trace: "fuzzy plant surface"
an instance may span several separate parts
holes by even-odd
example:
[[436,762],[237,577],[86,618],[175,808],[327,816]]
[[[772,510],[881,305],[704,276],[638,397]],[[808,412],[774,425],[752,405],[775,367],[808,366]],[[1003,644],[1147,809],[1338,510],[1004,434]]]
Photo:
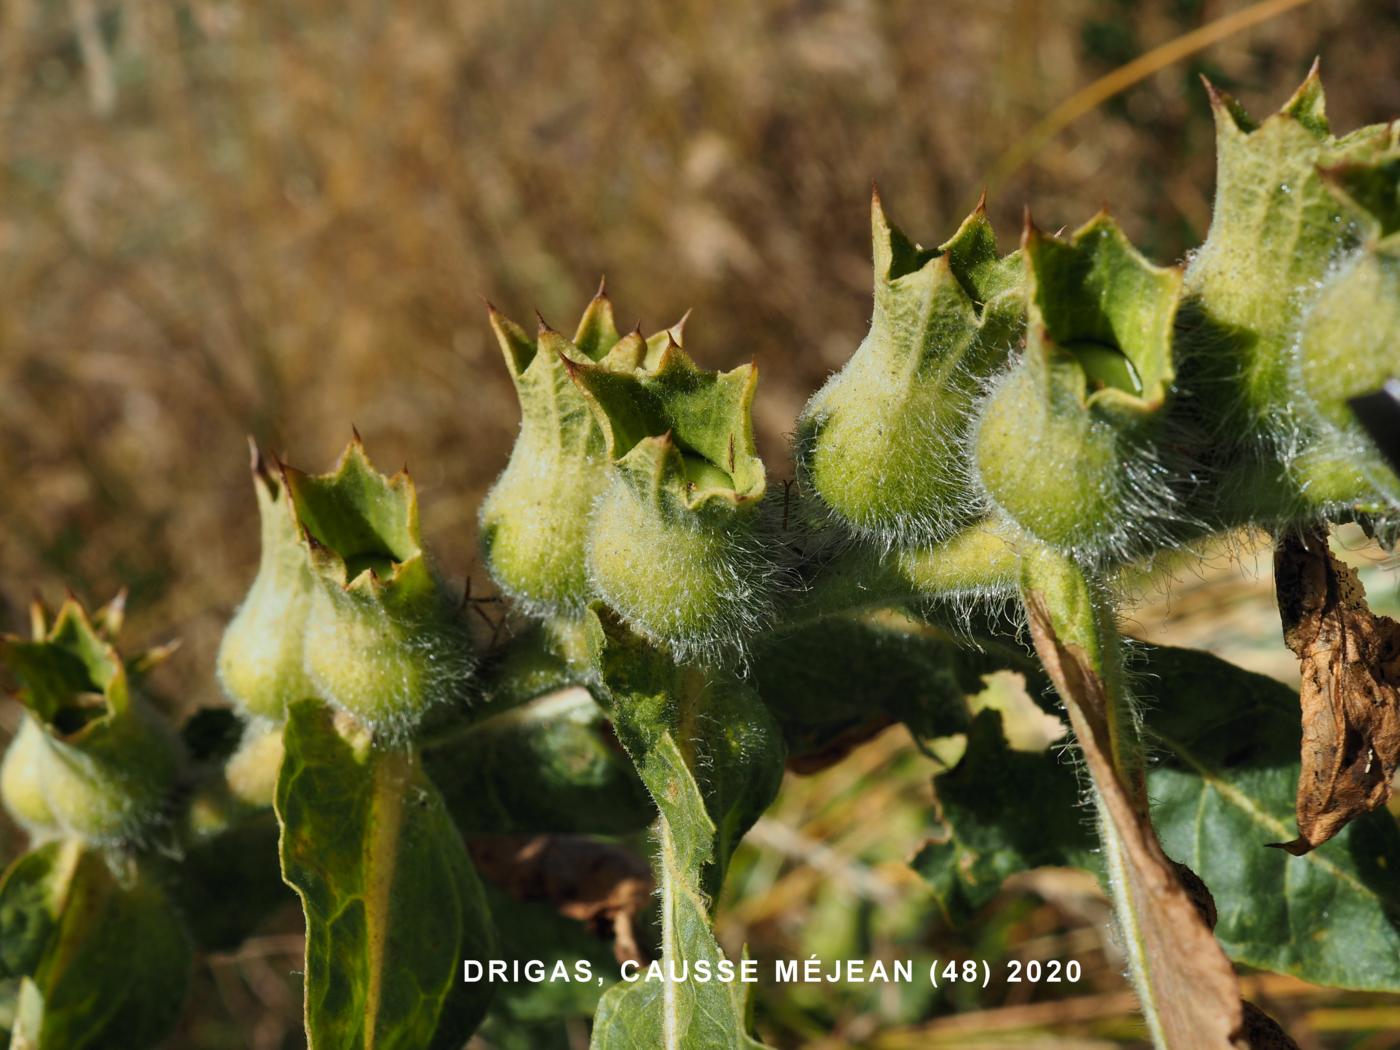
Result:
[[[1177,266],[1146,260],[1106,211],[1063,236],[1027,223],[1006,255],[981,204],[938,248],[921,248],[872,203],[874,290],[870,332],[795,421],[796,483],[774,484],[753,443],[756,366],[706,371],[685,350],[683,326],[621,334],[601,287],[571,336],[488,315],[521,404],[519,440],[480,512],[481,557],[500,594],[462,598],[439,577],[422,543],[413,478],[376,471],[357,433],[332,471],[314,475],[252,453],[262,561],[224,636],[215,671],[230,704],[173,725],[145,674],[166,651],[120,655],[121,602],[90,615],[73,599],[0,645],[23,714],[0,768],[0,795],[32,843],[0,880],[0,1029],[26,1050],[157,1047],[173,1028],[194,959],[239,946],[284,903],[299,902],[305,923],[304,1025],[311,1050],[451,1050],[480,1030],[501,1046],[543,1046],[584,1017],[594,1050],[718,1050],[764,1046],[745,981],[725,978],[758,961],[726,955],[713,926],[734,849],[775,800],[785,774],[823,770],[884,729],[903,724],[918,742],[963,733],[966,752],[934,777],[939,835],[906,848],[950,925],[972,921],[1010,876],[1044,864],[1085,868],[1102,880],[1151,1041],[1160,1050],[1235,1050],[1296,1045],[1240,988],[1237,963],[1339,988],[1400,994],[1400,829],[1387,807],[1400,756],[1400,624],[1371,612],[1356,574],[1329,552],[1331,527],[1353,523],[1391,551],[1400,535],[1400,477],[1352,406],[1400,376],[1400,122],[1333,135],[1316,69],[1281,110],[1259,121],[1212,87],[1220,165],[1208,238]],[[1299,660],[1299,693],[1205,653],[1125,642],[1117,610],[1162,565],[1245,528],[1273,537],[1282,640]],[[969,706],[990,673],[1022,674],[1040,704],[1070,722],[1073,747],[1038,754],[1012,749],[997,713]],[[471,962],[556,966],[550,984],[467,979]],[[487,602],[503,610],[487,638],[468,618]]]

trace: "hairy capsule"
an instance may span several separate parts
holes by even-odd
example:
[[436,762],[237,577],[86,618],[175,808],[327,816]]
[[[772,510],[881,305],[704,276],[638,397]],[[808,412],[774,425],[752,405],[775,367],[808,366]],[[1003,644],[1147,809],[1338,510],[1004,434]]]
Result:
[[284,484],[268,468],[255,445],[252,449],[252,472],[261,525],[261,558],[253,584],[222,638],[216,670],[224,692],[236,706],[251,717],[282,721],[288,702],[317,695],[303,669],[303,641],[313,585],[309,554],[300,537]]
[[1113,220],[1101,214],[1066,240],[1045,236],[1028,224],[1024,239],[1028,302],[1027,346],[1019,361],[992,384],[976,420],[971,446],[979,479],[993,508],[1040,541],[1090,563],[1127,555],[1165,537],[1181,502],[1173,486],[1177,473],[1155,451],[1174,374],[1171,344],[1181,280],[1179,270],[1153,267],[1136,252]]
[[168,818],[171,800],[184,767],[184,753],[170,725],[133,686],[132,674],[103,631],[72,598],[59,609],[51,628],[43,629],[42,616],[36,616],[36,637],[28,641],[7,636],[0,644],[0,657],[21,684],[18,697],[26,710],[23,722],[7,753],[0,776],[0,792],[11,815],[37,835],[63,834],[100,844],[138,842]]
[[628,373],[644,365],[680,328],[644,340],[638,331],[619,337],[610,301],[601,287],[583,315],[572,341],[542,323],[535,339],[491,307],[490,320],[516,390],[521,409],[521,426],[508,464],[488,494],[480,509],[480,535],[484,560],[497,585],[528,612],[541,617],[580,615],[592,595],[586,564],[587,523],[591,509],[608,482],[608,462],[601,429],[568,372],[566,363],[594,364]]
[[775,553],[777,542],[762,504],[767,481],[753,442],[751,406],[758,375],[752,364],[724,373],[700,371],[674,342],[650,366],[629,374],[569,362],[568,368],[601,425],[611,466],[608,483],[591,514],[587,550],[590,579],[600,597],[640,634],[669,648],[679,660],[720,660],[743,651],[751,635],[770,620],[781,567]]
[[1024,311],[1020,253],[1000,260],[994,233],[981,204],[948,242],[933,250],[922,250],[889,224],[877,196],[871,201],[875,267],[874,312],[869,332],[847,364],[810,400],[797,425],[797,455],[802,482],[846,528],[885,547],[935,543],[977,516],[979,508],[962,457],[968,413],[989,376],[1002,368],[1021,330]]
[[303,671],[315,694],[389,736],[408,734],[430,707],[462,697],[474,664],[470,640],[456,608],[431,572],[421,545],[416,491],[406,471],[387,478],[373,469],[356,435],[331,473],[311,476],[285,466],[281,475],[311,568],[313,584],[306,614],[303,645]]

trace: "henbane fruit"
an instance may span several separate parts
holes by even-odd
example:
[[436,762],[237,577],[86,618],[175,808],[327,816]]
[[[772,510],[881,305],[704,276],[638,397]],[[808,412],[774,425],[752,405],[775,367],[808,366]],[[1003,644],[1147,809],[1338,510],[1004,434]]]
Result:
[[474,661],[470,641],[458,609],[430,569],[421,543],[416,491],[406,471],[387,478],[373,469],[357,434],[330,473],[314,476],[284,466],[282,478],[312,571],[313,584],[305,623],[303,669],[316,695],[351,714],[370,727],[395,737],[409,733],[432,706],[462,699]]
[[185,761],[180,745],[165,720],[136,687],[133,674],[114,647],[99,618],[90,619],[76,600],[69,599],[58,611],[50,627],[36,606],[34,637],[30,641],[10,636],[0,641],[0,657],[19,682],[18,698],[25,708],[24,723],[6,755],[0,783],[6,805],[14,817],[38,835],[63,834],[104,846],[140,841],[166,820]]

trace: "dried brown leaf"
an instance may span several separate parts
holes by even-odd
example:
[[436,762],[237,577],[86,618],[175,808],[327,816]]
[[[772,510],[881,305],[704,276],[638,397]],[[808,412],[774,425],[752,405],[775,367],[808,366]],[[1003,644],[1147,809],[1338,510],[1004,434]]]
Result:
[[[1242,1000],[1237,975],[1207,923],[1209,894],[1197,876],[1185,885],[1178,865],[1165,855],[1147,816],[1145,790],[1129,790],[1111,758],[1111,699],[1089,656],[1078,646],[1061,642],[1042,596],[1032,591],[1025,596],[1030,628],[1039,657],[1065,704],[1100,801],[1107,835],[1118,842],[1106,841],[1110,869],[1124,902],[1123,935],[1135,943],[1129,949],[1136,956],[1141,1004],[1160,1046],[1176,1050],[1245,1050],[1255,1047],[1249,1013]],[[1293,1045],[1285,1040],[1257,1046],[1288,1047]]]
[[634,917],[649,903],[655,886],[647,861],[620,846],[579,835],[559,834],[528,836],[509,835],[476,837],[468,844],[472,859],[481,874],[520,901],[551,903],[561,914],[590,926],[600,937],[612,937],[617,961],[647,961],[635,938]]
[[1400,756],[1400,623],[1370,611],[1356,571],[1333,557],[1321,530],[1282,539],[1275,553],[1275,583],[1285,642],[1299,659],[1302,680],[1300,698],[1303,732],[1296,810],[1300,837],[1279,847],[1300,856],[1330,839],[1357,815],[1386,805]]
[[788,770],[799,775],[813,775],[839,763],[858,747],[874,738],[896,723],[889,715],[881,712],[857,724],[847,727],[833,736],[818,750],[800,754],[789,754],[784,765]]

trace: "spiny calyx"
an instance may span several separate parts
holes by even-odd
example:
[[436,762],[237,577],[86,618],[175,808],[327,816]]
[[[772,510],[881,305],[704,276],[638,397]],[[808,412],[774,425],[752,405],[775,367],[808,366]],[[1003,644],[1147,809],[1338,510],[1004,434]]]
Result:
[[1393,518],[1400,505],[1400,481],[1358,423],[1347,401],[1372,392],[1400,374],[1400,211],[1400,123],[1391,124],[1389,147],[1370,161],[1348,161],[1320,171],[1321,177],[1363,236],[1358,250],[1337,263],[1302,323],[1297,346],[1297,380],[1309,411],[1302,424],[1314,430],[1307,452],[1292,466],[1314,504],[1337,504],[1353,510]]
[[766,489],[765,472],[754,443],[750,411],[758,374],[752,363],[724,373],[700,370],[672,340],[649,366],[626,372],[564,359],[565,365],[599,423],[610,465],[608,482],[591,515],[588,537],[588,564],[591,581],[601,598],[639,632],[671,648],[679,659],[714,659],[744,648],[750,634],[768,621],[777,566],[761,506]]
[[975,515],[976,502],[970,492],[961,452],[967,415],[983,383],[1003,365],[1021,330],[1024,311],[1020,254],[999,258],[995,236],[981,201],[951,239],[933,250],[920,249],[889,223],[877,194],[871,202],[875,269],[874,311],[870,330],[851,360],[810,400],[798,424],[797,451],[802,481],[846,527],[883,545],[929,544],[943,538]]
[[222,638],[216,668],[225,694],[245,715],[281,722],[288,703],[317,695],[303,669],[304,630],[314,587],[307,547],[303,544],[279,468],[270,467],[255,444],[250,443],[252,455],[251,471],[261,524],[261,555],[257,573],[248,593]]
[[1330,191],[1321,172],[1373,159],[1393,137],[1387,125],[1368,126],[1337,139],[1330,133],[1317,66],[1280,111],[1256,124],[1232,98],[1208,84],[1216,119],[1217,182],[1212,222],[1205,243],[1192,257],[1184,278],[1187,295],[1181,364],[1182,381],[1201,400],[1201,414],[1239,444],[1273,450],[1295,441],[1294,388],[1289,379],[1289,360],[1300,326],[1333,268],[1359,245],[1360,232],[1353,216]]
[[1036,539],[1088,561],[1131,554],[1133,547],[1159,531],[1177,509],[1170,473],[1153,449],[1175,375],[1171,341],[1182,279],[1178,269],[1152,266],[1135,250],[1114,220],[1101,213],[1067,239],[1045,236],[1028,223],[1023,239],[1028,308],[1026,349],[1016,365],[999,378],[981,407],[972,446],[979,477],[993,505]]
[[600,367],[627,372],[652,364],[668,343],[681,337],[681,325],[644,339],[638,330],[620,337],[611,304],[602,286],[584,313],[571,340],[542,323],[534,339],[492,307],[489,316],[521,405],[521,428],[507,466],[487,496],[480,511],[481,544],[487,566],[497,584],[528,611],[544,616],[579,616],[591,595],[584,556],[588,514],[607,482],[607,461],[600,428],[567,373],[565,362],[600,363]]
[[43,606],[33,606],[33,639],[0,638],[0,658],[20,682],[17,698],[27,711],[0,769],[0,793],[13,817],[37,835],[67,834],[99,845],[140,841],[165,818],[185,761],[180,745],[162,716],[138,691],[141,674],[164,654],[157,649],[124,662],[112,643],[121,622],[121,598],[90,618],[76,600],[69,597],[49,625]]
[[387,478],[373,469],[357,434],[330,473],[312,476],[284,465],[281,475],[314,581],[305,621],[303,668],[314,693],[388,736],[407,734],[433,705],[461,699],[473,665],[470,641],[457,610],[433,575],[421,544],[416,490],[406,470]]

